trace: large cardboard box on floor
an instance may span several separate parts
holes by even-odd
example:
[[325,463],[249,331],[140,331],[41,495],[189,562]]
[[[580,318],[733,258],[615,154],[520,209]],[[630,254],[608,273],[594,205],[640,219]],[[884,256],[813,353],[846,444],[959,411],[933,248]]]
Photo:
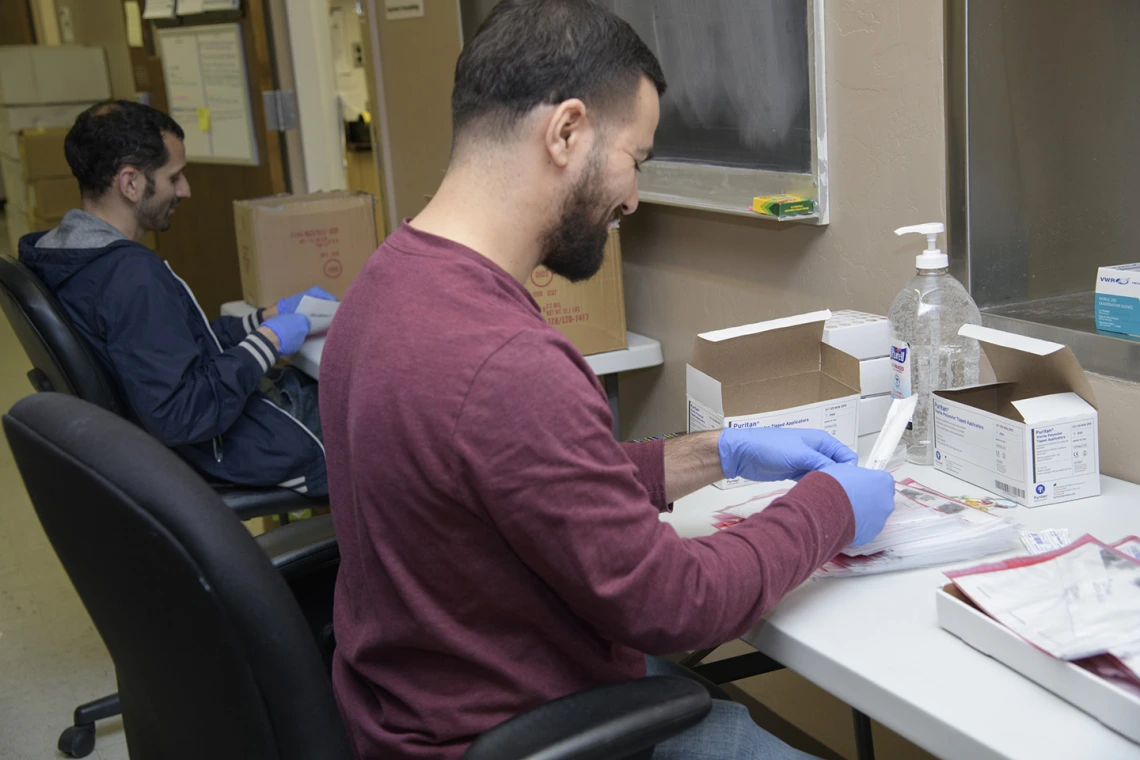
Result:
[[583,355],[587,355],[626,348],[627,342],[622,273],[620,239],[616,229],[610,229],[603,264],[598,273],[587,281],[573,283],[541,266],[533,271],[526,286],[541,309],[547,322],[565,334]]
[[244,301],[252,305],[263,306],[317,284],[340,298],[377,246],[374,199],[370,194],[335,191],[302,195],[284,195],[234,202],[235,223]]
[[[851,448],[856,447],[860,394],[860,367],[858,359],[822,342],[824,323],[831,312],[822,311],[705,333],[697,336],[692,359],[687,366],[688,433],[725,428],[787,427],[823,429]],[[751,483],[746,479],[736,478],[715,483],[718,488],[733,488]]]
[[935,391],[932,398],[936,468],[991,491],[1002,494],[1025,506],[1034,507],[1100,495],[1098,420],[1095,397],[1086,376],[1072,352],[1063,345],[975,325],[964,325],[958,333],[979,340],[998,381],[962,389]]

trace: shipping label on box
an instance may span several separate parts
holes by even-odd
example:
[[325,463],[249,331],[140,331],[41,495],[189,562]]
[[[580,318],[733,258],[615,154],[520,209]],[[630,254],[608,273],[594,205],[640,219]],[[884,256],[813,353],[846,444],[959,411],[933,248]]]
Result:
[[1096,329],[1136,336],[1140,336],[1140,263],[1134,264],[1099,268],[1095,292],[1095,313]]
[[601,269],[589,280],[575,283],[554,274],[547,267],[539,266],[533,272],[525,285],[541,310],[547,322],[558,329],[585,355],[623,349],[627,347],[620,240],[616,229],[611,228],[605,250],[605,256]]
[[366,193],[334,192],[285,196],[234,202],[235,223],[243,296],[250,305],[263,306],[317,284],[341,299],[354,278],[377,247],[374,198]]
[[1031,507],[1041,506],[1100,495],[1098,416],[1091,387],[1072,353],[1066,346],[968,324],[959,333],[980,340],[999,382],[962,389],[935,391],[932,403],[936,468]]
[[[823,324],[831,312],[823,311],[697,335],[692,362],[687,367],[688,432],[726,428],[791,427],[822,429],[853,449],[857,443],[860,369],[858,360],[822,342]],[[721,489],[747,485],[752,481],[738,478],[716,482]]]

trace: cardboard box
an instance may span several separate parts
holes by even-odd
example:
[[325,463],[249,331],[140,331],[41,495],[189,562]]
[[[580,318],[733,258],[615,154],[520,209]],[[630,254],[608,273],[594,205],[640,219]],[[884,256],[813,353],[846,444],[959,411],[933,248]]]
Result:
[[934,467],[1031,508],[1100,495],[1098,420],[1095,398],[1086,376],[1070,349],[1062,345],[975,325],[965,325],[958,334],[978,339],[994,370],[997,382],[953,390],[940,390],[933,392]]
[[[795,427],[823,429],[851,448],[856,448],[859,408],[859,361],[822,341],[824,322],[832,314],[823,311],[705,333],[697,336],[692,358],[687,367],[688,433],[729,427]],[[747,485],[750,481],[738,478],[715,483],[721,489]]]
[[539,306],[547,322],[561,331],[585,355],[627,348],[620,240],[617,230],[611,230],[606,246],[604,262],[598,273],[587,281],[572,283],[540,266],[533,271],[527,285],[528,290]]
[[1095,313],[1096,329],[1136,336],[1140,336],[1140,263],[1134,264],[1099,268],[1095,291]]
[[874,434],[882,430],[893,399],[889,392],[884,394],[861,397],[859,401],[858,436]]
[[86,101],[78,103],[66,104],[15,106],[0,106],[0,155],[15,158],[20,158],[18,137],[20,133],[48,129],[69,130],[80,113],[94,105],[95,101]]
[[16,212],[26,213],[27,205],[27,190],[22,178],[22,167],[18,159],[7,156],[0,155],[0,172],[4,185],[7,198],[7,213],[11,215]]
[[27,187],[27,210],[29,214],[49,219],[59,219],[70,210],[81,206],[81,196],[77,180],[72,177],[58,177],[37,179],[30,182]]
[[1140,742],[1140,697],[1121,688],[1072,663],[1057,659],[1036,648],[977,608],[951,583],[936,591],[936,606],[939,625],[974,648],[1002,663],[1090,715],[1103,724],[1133,741]]
[[849,310],[842,310],[833,313],[832,317],[828,319],[824,327],[823,342],[828,344],[860,360],[870,359],[888,356],[890,352],[890,341],[888,321],[884,316]]
[[110,100],[111,90],[105,54],[102,47],[75,45],[52,46],[34,45],[0,46],[0,103],[21,105]]
[[29,182],[43,178],[74,177],[66,160],[64,146],[69,129],[49,129],[47,130],[23,130],[18,134],[19,157],[22,165],[24,182]]
[[235,223],[244,301],[255,306],[269,304],[317,284],[340,298],[377,246],[374,199],[370,194],[335,191],[302,195],[284,195],[234,202]]

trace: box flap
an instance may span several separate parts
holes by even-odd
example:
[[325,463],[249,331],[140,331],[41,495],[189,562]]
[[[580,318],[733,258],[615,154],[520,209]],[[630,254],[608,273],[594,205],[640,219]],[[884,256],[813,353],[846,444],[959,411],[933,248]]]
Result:
[[1020,411],[1011,403],[1016,387],[1014,383],[1000,383],[983,384],[957,389],[935,390],[933,396],[955,402],[1014,421],[1023,422]]
[[1013,401],[1012,404],[1020,413],[1025,422],[1031,425],[1044,422],[1089,414],[1095,410],[1076,393],[1066,392]]
[[721,383],[715,379],[695,368],[691,365],[686,366],[686,388],[688,396],[710,408],[722,416],[724,415],[724,406]]
[[259,210],[281,213],[297,213],[309,210],[308,206],[317,211],[324,212],[334,209],[338,201],[355,203],[362,199],[372,199],[369,193],[341,190],[296,195],[287,193],[260,198],[234,201],[235,206],[243,206],[255,208]]
[[728,386],[819,371],[822,334],[825,320],[831,315],[827,310],[699,334],[696,339],[691,365]]
[[1023,399],[1072,391],[1096,408],[1095,396],[1084,371],[1071,351],[1064,345],[976,325],[965,325],[958,331],[961,335],[979,340],[999,382],[1014,382],[1017,387],[1013,398]]

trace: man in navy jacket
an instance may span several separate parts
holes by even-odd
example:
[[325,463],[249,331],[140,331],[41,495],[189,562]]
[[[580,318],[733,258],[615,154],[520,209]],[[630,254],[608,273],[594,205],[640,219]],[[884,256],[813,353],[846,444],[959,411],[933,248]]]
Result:
[[[70,211],[53,231],[24,236],[19,242],[19,258],[58,298],[72,323],[113,378],[135,421],[186,459],[211,481],[253,486],[285,486],[316,497],[327,494],[324,453],[317,410],[316,384],[291,368],[273,368],[280,356],[295,352],[310,330],[309,318],[296,312],[302,293],[243,318],[224,316],[209,322],[189,288],[162,259],[139,242],[147,232],[168,230],[177,205],[190,196],[182,128],[167,115],[138,103],[119,101],[96,105],[79,116],[64,142],[66,157],[82,192],[82,208]],[[305,292],[318,298],[334,298],[317,287]]]

